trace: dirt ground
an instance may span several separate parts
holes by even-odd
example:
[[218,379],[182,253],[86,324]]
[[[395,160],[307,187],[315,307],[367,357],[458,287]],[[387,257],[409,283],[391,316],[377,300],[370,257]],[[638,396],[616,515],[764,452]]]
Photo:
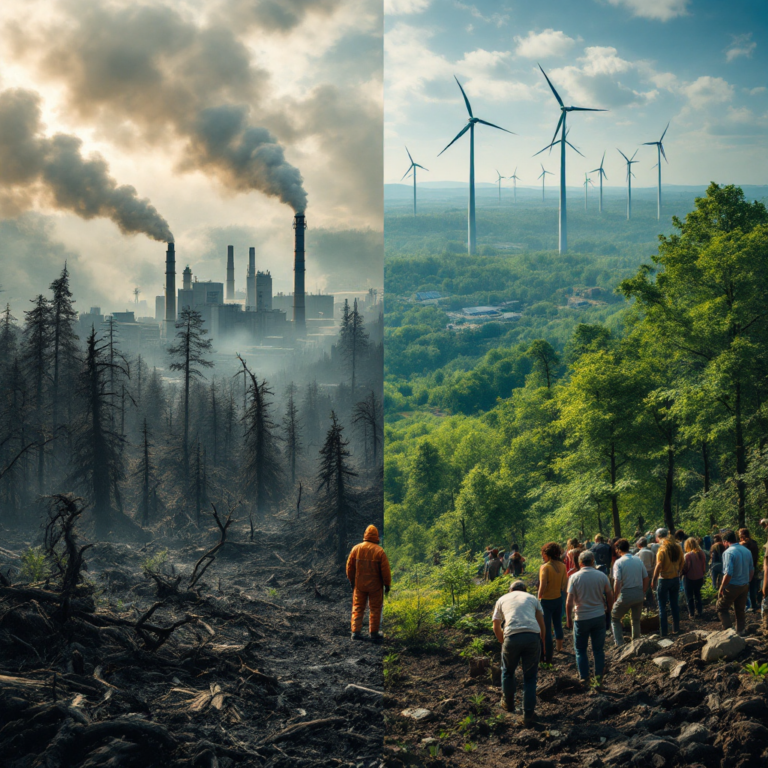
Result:
[[[700,655],[704,640],[691,635],[692,630],[720,631],[721,627],[712,605],[706,605],[703,620],[690,621],[681,600],[681,634],[666,649],[655,645],[652,654],[621,661],[611,639],[606,637],[606,676],[602,690],[581,687],[577,680],[571,634],[566,630],[565,653],[555,654],[554,669],[539,669],[536,725],[524,728],[520,715],[506,712],[500,707],[499,646],[488,627],[472,632],[448,629],[430,650],[418,650],[389,642],[387,652],[385,764],[390,768],[406,766],[504,766],[532,768],[627,766],[658,768],[693,766],[711,768],[751,768],[768,764],[768,684],[744,671],[748,661],[768,662],[768,644],[759,627],[759,614],[748,613],[747,647],[732,660],[705,664]],[[458,654],[475,638],[481,638],[492,666],[479,676],[470,676],[469,661]],[[676,660],[664,671],[653,660],[662,656]],[[493,606],[475,616],[488,625]],[[519,670],[516,706],[521,706],[522,680]],[[673,675],[671,669],[686,661]]]
[[[20,563],[18,556],[36,541],[4,533],[0,551],[0,571],[11,573],[11,585],[0,586],[0,764],[5,768],[117,768],[228,768],[232,766],[352,766],[364,768],[380,764],[383,738],[381,645],[349,641],[350,586],[332,563],[314,551],[297,551],[290,519],[278,517],[257,529],[254,543],[249,541],[247,524],[232,525],[227,542],[203,578],[198,596],[183,594],[158,597],[156,583],[145,575],[141,565],[154,556],[156,569],[170,582],[181,574],[180,589],[198,559],[220,536],[215,526],[182,542],[157,539],[148,545],[97,544],[83,554],[96,593],[72,601],[67,619],[62,621],[54,585],[36,584],[34,591],[14,577]],[[141,623],[149,608],[159,602],[155,612]],[[166,628],[184,622],[168,635]]]

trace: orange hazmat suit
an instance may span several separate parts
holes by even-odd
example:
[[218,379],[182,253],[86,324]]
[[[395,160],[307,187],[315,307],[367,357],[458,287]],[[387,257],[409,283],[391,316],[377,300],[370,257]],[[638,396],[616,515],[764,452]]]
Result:
[[391,587],[391,573],[388,558],[382,547],[378,545],[379,540],[378,529],[370,524],[365,531],[363,543],[357,544],[351,551],[346,564],[346,574],[353,588],[353,601],[351,627],[353,634],[361,631],[366,605],[369,604],[369,629],[372,634],[379,631],[382,613],[384,588]]

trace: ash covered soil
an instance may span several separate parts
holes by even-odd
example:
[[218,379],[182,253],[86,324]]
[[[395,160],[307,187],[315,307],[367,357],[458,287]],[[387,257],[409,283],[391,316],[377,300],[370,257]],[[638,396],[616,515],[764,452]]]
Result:
[[[339,569],[321,553],[297,547],[290,519],[277,517],[257,531],[251,543],[246,525],[232,524],[223,547],[192,593],[184,588],[197,560],[220,539],[216,526],[190,534],[187,542],[157,540],[145,545],[98,543],[84,553],[90,585],[81,586],[65,608],[53,583],[22,584],[17,577],[20,556],[34,542],[5,532],[0,551],[0,571],[11,575],[0,588],[0,764],[5,768],[94,768],[101,767],[228,768],[232,766],[354,766],[361,768],[380,764],[383,736],[381,647],[368,642],[352,643],[349,638],[350,589]],[[159,576],[162,584],[144,574],[148,560]]]
[[[489,629],[491,609],[477,615],[488,627],[472,632],[447,629],[438,645],[420,650],[388,643],[386,660],[387,678],[385,698],[385,765],[389,768],[408,766],[507,766],[521,768],[636,766],[646,768],[751,768],[768,765],[768,684],[744,670],[748,662],[768,662],[768,643],[758,623],[759,614],[748,613],[746,638],[715,636],[722,629],[711,603],[700,620],[681,619],[681,635],[668,637],[673,643],[659,645],[659,636],[650,635],[620,653],[606,637],[606,677],[602,691],[582,687],[577,679],[571,634],[566,630],[565,653],[555,654],[554,669],[539,669],[536,725],[524,727],[520,716],[500,709],[500,647]],[[470,663],[458,654],[475,638],[483,639],[488,660]],[[702,659],[705,647],[719,639],[726,655],[713,663]],[[518,669],[516,706],[521,706],[521,675]]]

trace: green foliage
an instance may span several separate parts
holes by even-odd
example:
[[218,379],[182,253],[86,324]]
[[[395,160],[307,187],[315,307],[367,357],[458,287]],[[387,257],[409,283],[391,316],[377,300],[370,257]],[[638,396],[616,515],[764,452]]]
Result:
[[278,589],[274,588],[270,588],[268,591],[268,596],[274,599],[279,597],[279,593]]
[[460,653],[459,655],[467,659],[486,656],[487,654],[484,641],[480,638],[474,638]]
[[46,556],[42,546],[28,548],[21,556],[21,566],[20,573],[23,578],[31,583],[42,581],[51,574],[46,560]]
[[768,674],[768,663],[761,663],[754,661],[745,665],[746,672],[752,677],[759,680],[763,680]]
[[160,550],[143,561],[142,561],[141,566],[142,570],[145,574],[161,572],[168,560],[168,550],[167,549]]
[[387,653],[383,659],[383,673],[385,682],[390,684],[398,681],[402,675],[402,668],[399,663],[401,659],[397,653]]
[[466,753],[470,753],[474,751],[477,748],[477,744],[474,742],[469,742],[464,744],[463,749]]
[[629,676],[633,676],[637,674],[637,669],[631,665],[628,665],[626,670],[625,673]]

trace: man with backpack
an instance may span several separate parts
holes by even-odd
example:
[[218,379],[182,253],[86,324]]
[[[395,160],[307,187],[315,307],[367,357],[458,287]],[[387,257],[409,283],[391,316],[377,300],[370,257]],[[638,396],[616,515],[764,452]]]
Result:
[[607,576],[610,574],[611,563],[613,555],[613,551],[610,545],[605,542],[605,537],[601,534],[597,534],[594,539],[594,544],[590,550],[594,556],[596,569]]

